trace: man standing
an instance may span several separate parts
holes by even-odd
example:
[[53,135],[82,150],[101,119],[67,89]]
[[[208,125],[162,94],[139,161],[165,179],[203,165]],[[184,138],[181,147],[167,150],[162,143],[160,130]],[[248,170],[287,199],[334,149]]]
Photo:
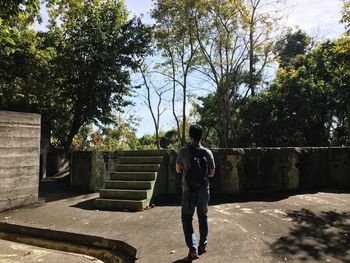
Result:
[[[207,251],[208,221],[209,182],[208,177],[213,177],[215,173],[215,164],[212,152],[200,144],[202,138],[203,130],[201,126],[196,124],[190,126],[189,131],[189,145],[182,148],[179,152],[176,163],[176,170],[178,173],[182,173],[182,222],[186,243],[189,249],[188,260],[194,260]],[[192,218],[196,207],[197,208],[197,212],[199,227],[200,238],[198,243],[193,229]]]

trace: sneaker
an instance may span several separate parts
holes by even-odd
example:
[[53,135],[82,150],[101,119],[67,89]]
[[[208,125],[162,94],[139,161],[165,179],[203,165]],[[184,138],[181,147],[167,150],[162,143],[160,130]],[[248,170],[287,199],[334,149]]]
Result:
[[194,251],[190,250],[187,258],[190,262],[199,258],[199,257],[196,251]]
[[201,244],[198,248],[198,255],[201,255],[207,252],[207,246],[203,245],[205,246],[201,246]]

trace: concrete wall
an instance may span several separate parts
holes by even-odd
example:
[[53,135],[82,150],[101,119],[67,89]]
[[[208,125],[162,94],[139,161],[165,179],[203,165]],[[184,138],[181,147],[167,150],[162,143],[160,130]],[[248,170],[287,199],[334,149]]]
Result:
[[[350,148],[263,148],[241,149],[213,149],[216,166],[216,176],[210,179],[212,192],[230,195],[244,192],[267,191],[292,191],[304,189],[350,189]],[[77,167],[71,173],[73,185],[78,186],[77,181],[91,192],[103,187],[104,181],[109,175],[118,161],[118,156],[122,156],[124,152],[73,152],[71,160],[72,166]],[[164,156],[161,172],[157,178],[156,187],[156,194],[170,194],[179,193],[181,189],[181,179],[175,171],[176,151],[163,150],[158,153]],[[83,155],[86,160],[82,163]],[[91,169],[86,169],[88,165]],[[80,171],[78,167],[83,167]]]
[[48,177],[47,170],[48,163],[47,160],[48,154],[50,147],[50,142],[51,134],[50,136],[51,130],[50,123],[45,117],[45,115],[41,115],[41,131],[40,150],[40,179],[45,179],[47,175]]
[[16,207],[37,202],[38,198],[39,174],[40,150],[40,114],[23,113],[0,111],[0,211],[2,211]]

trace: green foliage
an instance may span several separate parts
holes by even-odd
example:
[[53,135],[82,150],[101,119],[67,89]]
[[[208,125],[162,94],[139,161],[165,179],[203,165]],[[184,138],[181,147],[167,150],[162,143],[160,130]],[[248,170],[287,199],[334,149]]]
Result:
[[132,150],[137,149],[139,144],[138,140],[135,133],[136,129],[135,128],[138,124],[138,119],[134,115],[130,115],[127,119],[120,115],[114,117],[113,121],[110,125],[101,127],[94,131],[92,125],[82,126],[79,131],[74,138],[72,144],[72,149],[75,150],[103,151]]
[[[162,131],[159,133],[160,141],[160,145],[162,149],[178,149],[181,147],[181,143],[178,140],[177,130],[176,129],[172,129],[168,131],[165,131],[167,132]],[[146,134],[139,139],[139,143],[137,147],[137,149],[142,150],[153,150],[157,149],[157,143],[156,136],[155,134],[151,135]]]
[[7,53],[11,52],[14,47],[16,43],[13,35],[20,33],[21,29],[25,29],[35,21],[36,18],[40,22],[40,17],[38,16],[40,7],[39,0],[13,0],[9,1],[5,0],[0,2],[0,49],[1,53]]
[[111,122],[111,109],[120,110],[131,102],[125,100],[125,96],[130,95],[130,82],[128,69],[136,69],[137,64],[133,58],[146,53],[150,37],[150,30],[137,18],[127,21],[127,12],[122,1],[90,1],[78,0],[65,3],[52,4],[50,11],[52,18],[62,17],[63,23],[59,25],[56,21],[51,23],[51,28],[59,36],[58,55],[57,63],[58,67],[57,77],[60,81],[61,88],[65,91],[64,95],[70,106],[68,110],[71,118],[68,122],[68,129],[57,129],[59,133],[55,134],[66,148],[70,145],[72,139],[82,125],[96,121],[106,124]]
[[[11,42],[3,43],[0,55],[3,62],[0,66],[0,79],[1,109],[36,112],[45,114],[52,122],[52,134],[57,145],[69,148],[74,137],[78,132],[80,127],[93,122],[107,124],[112,122],[112,110],[121,111],[123,107],[131,103],[125,99],[130,93],[130,71],[136,69],[136,58],[148,52],[148,46],[150,39],[150,29],[141,23],[140,19],[127,20],[128,13],[124,6],[123,1],[106,1],[98,0],[94,1],[80,0],[56,1],[48,1],[48,8],[50,16],[49,32],[45,33],[39,33],[29,29],[28,24],[23,22],[20,30],[10,31],[10,37],[16,45],[14,49]],[[29,4],[37,1],[28,1]]]
[[[288,35],[284,39],[285,43],[280,42],[279,54],[283,54],[283,59],[278,70],[276,78],[268,89],[242,102],[242,107],[231,118],[236,120],[237,126],[237,145],[241,147],[262,146],[317,146],[344,145],[349,143],[350,97],[350,73],[349,40],[346,36],[336,41],[327,41],[319,44],[309,49],[310,38],[302,32],[296,32],[296,36]],[[197,107],[201,118],[201,122],[204,126],[218,130],[220,123],[217,119],[218,111],[216,95],[212,94],[201,99],[202,105]],[[220,132],[210,133],[207,140],[214,144],[220,144],[221,136]]]
[[[61,105],[56,102],[59,95],[59,89],[53,84],[53,73],[54,69],[53,62],[56,57],[56,52],[53,48],[46,46],[47,37],[47,33],[38,33],[29,29],[25,29],[12,34],[11,37],[16,43],[14,47],[10,44],[5,45],[4,52],[0,52],[0,58],[2,62],[0,65],[0,108],[8,110],[36,112],[46,114],[50,118],[60,111]],[[6,51],[8,49],[12,52]]]
[[289,63],[289,61],[299,55],[303,55],[307,53],[311,49],[312,45],[312,41],[311,37],[301,30],[299,30],[293,33],[290,29],[280,40],[276,42],[275,49],[275,53],[277,56],[277,61],[283,66]]

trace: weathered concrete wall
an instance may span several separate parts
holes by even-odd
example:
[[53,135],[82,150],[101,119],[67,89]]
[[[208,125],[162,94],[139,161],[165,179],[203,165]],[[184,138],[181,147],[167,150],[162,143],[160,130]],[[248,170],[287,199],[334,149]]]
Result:
[[[211,187],[213,192],[230,195],[239,193],[257,191],[291,191],[303,189],[318,189],[323,188],[350,189],[350,148],[253,148],[251,149],[213,149],[216,166],[216,173],[214,178],[210,178]],[[73,182],[84,181],[85,188],[91,191],[95,191],[103,187],[105,180],[113,169],[123,152],[99,152],[95,153],[75,152],[71,161],[74,166],[84,166],[82,170],[77,169],[71,172]],[[180,193],[181,189],[181,178],[175,171],[176,151],[163,150],[158,153],[164,156],[160,174],[157,178],[155,195]],[[82,156],[89,159],[84,164],[80,164]],[[90,162],[92,170],[87,169]]]
[[1,211],[37,202],[38,198],[39,175],[40,161],[40,114],[23,113],[0,111],[0,200],[0,211]]

